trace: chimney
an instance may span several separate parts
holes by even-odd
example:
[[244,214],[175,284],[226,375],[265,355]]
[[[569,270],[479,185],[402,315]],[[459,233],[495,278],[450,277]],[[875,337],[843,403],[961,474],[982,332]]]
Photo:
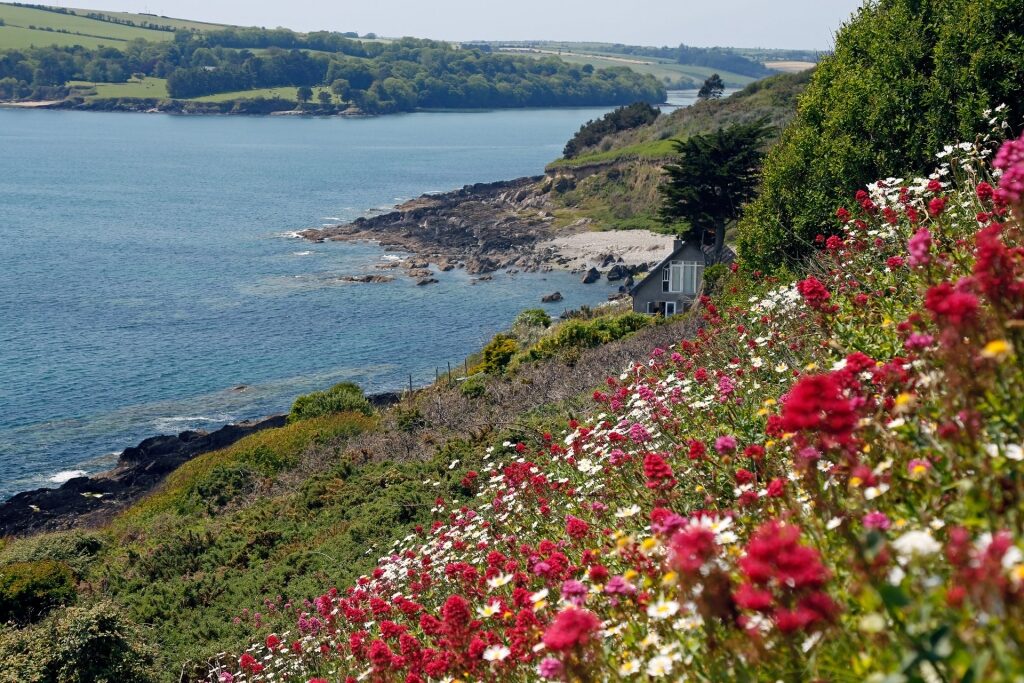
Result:
[[674,239],[673,248],[673,253],[677,251],[683,247],[685,240],[678,237]]

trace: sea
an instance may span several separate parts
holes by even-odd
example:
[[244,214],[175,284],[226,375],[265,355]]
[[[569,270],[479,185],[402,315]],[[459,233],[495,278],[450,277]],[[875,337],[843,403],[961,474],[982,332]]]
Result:
[[[579,126],[607,109],[567,109],[418,113],[359,119],[326,118],[185,116],[0,109],[0,501],[17,492],[109,469],[122,449],[152,435],[202,429],[287,411],[295,396],[350,379],[372,393],[432,382],[436,373],[457,365],[527,308],[544,306],[551,314],[604,301],[612,290],[607,283],[584,285],[570,273],[496,274],[492,281],[475,283],[463,270],[437,274],[438,284],[419,286],[405,276],[385,284],[345,284],[340,277],[372,272],[377,264],[400,257],[369,243],[310,243],[295,237],[296,231],[372,215],[419,194],[541,173]],[[541,305],[541,295],[561,291],[563,302]],[[687,104],[687,96],[675,95],[670,104]]]

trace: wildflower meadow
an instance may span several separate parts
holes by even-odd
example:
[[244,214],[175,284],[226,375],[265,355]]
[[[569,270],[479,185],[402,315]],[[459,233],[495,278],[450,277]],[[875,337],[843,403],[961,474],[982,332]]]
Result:
[[475,469],[451,462],[476,503],[458,507],[438,497],[431,527],[417,527],[384,554],[372,574],[279,609],[271,620],[250,620],[252,647],[210,660],[210,683],[361,681],[842,681],[915,682],[1015,681],[1024,678],[1024,140],[1006,140],[1002,110],[995,110],[989,136],[944,148],[930,177],[872,181],[841,207],[803,273],[768,277],[739,263],[690,314],[702,319],[697,335],[638,360],[593,392],[593,410],[558,433],[541,433],[491,446]]

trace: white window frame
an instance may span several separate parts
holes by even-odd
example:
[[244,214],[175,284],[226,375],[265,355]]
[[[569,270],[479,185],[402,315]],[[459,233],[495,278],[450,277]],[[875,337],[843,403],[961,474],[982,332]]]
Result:
[[664,315],[667,317],[676,314],[677,310],[677,305],[675,301],[665,301],[665,311]]
[[695,296],[700,289],[702,282],[704,267],[704,263],[696,261],[688,261],[674,260],[664,266],[662,280],[662,292]]

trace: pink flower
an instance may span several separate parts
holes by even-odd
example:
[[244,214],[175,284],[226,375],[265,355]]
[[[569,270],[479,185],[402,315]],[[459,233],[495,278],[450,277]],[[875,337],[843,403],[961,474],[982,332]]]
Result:
[[734,452],[737,447],[737,442],[736,438],[730,435],[722,435],[717,438],[715,442],[715,449],[720,454],[725,454]]
[[909,261],[912,266],[925,266],[929,264],[931,260],[930,253],[932,242],[932,237],[930,231],[925,228],[919,228],[908,242]]
[[588,644],[600,627],[600,621],[593,613],[587,610],[570,607],[559,613],[544,633],[543,642],[548,649],[555,651],[565,651]]
[[557,659],[550,657],[543,659],[538,668],[538,672],[541,677],[548,679],[556,679],[561,677],[564,669],[563,664]]
[[877,529],[883,531],[887,530],[891,527],[891,522],[887,516],[883,513],[878,511],[873,511],[864,515],[861,521],[864,527],[868,529]]
[[999,150],[993,162],[993,167],[1003,171],[996,194],[997,198],[1008,204],[1020,204],[1024,193],[1024,136],[1015,140],[1006,141]]

